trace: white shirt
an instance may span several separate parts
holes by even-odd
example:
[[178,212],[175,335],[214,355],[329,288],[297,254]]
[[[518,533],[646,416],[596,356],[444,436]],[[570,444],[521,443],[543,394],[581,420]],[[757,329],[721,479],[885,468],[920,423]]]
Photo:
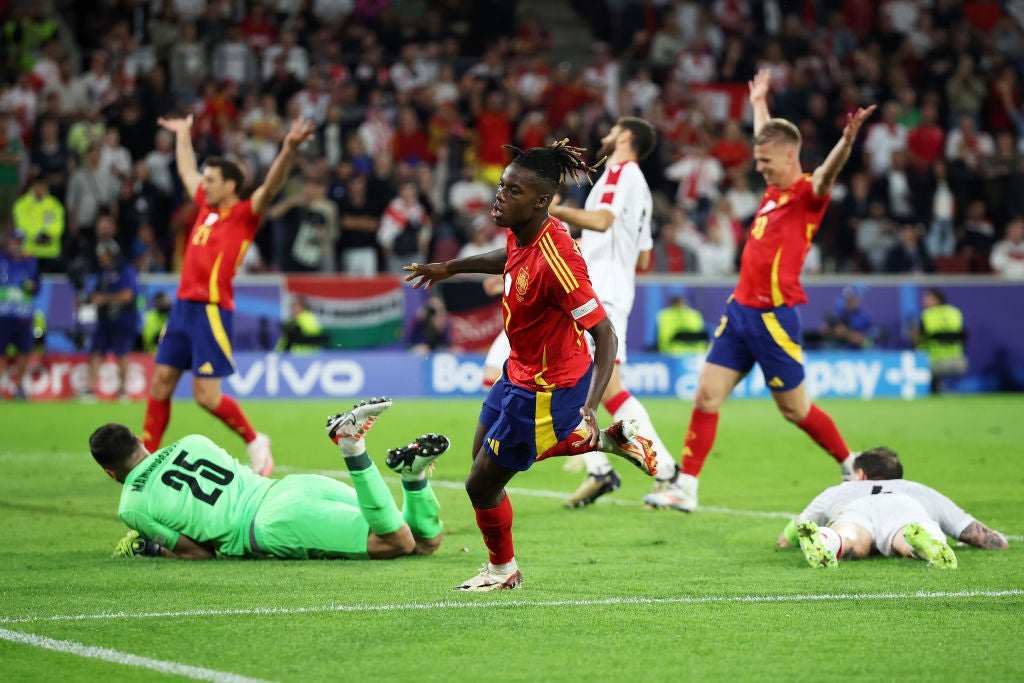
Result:
[[640,252],[652,249],[653,245],[651,226],[652,210],[652,198],[646,179],[636,162],[629,161],[606,168],[588,195],[585,205],[586,210],[609,210],[615,217],[609,229],[603,232],[583,230],[580,244],[582,253],[587,264],[593,287],[600,300],[628,313],[632,308],[635,292],[635,273],[637,260]]
[[897,479],[895,480],[876,480],[850,481],[828,488],[812,500],[799,516],[799,520],[811,520],[820,525],[827,524],[852,502],[869,495],[901,494],[909,496],[920,503],[928,513],[929,517],[936,521],[947,535],[957,538],[975,519],[960,508],[948,498],[932,488],[911,480]]
[[884,175],[891,166],[892,151],[906,149],[908,133],[906,127],[901,124],[890,125],[883,123],[876,123],[869,130],[864,145],[864,150],[870,154],[870,169],[874,175]]
[[1024,243],[1014,245],[1010,240],[1003,239],[995,244],[990,255],[990,263],[993,270],[999,275],[1008,279],[1024,280]]

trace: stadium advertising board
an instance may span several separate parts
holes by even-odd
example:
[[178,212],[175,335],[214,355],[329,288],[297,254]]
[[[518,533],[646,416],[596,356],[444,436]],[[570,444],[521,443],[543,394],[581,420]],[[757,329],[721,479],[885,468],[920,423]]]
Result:
[[[927,394],[930,377],[927,357],[924,353],[879,351],[875,352],[825,352],[805,354],[806,383],[811,396],[827,398],[853,398],[900,397],[908,399]],[[689,400],[693,398],[703,360],[701,355],[674,357],[639,353],[630,355],[629,361],[622,369],[622,380],[637,396],[674,397]],[[436,354],[431,357],[425,394],[441,396],[459,396],[482,395],[481,381],[483,374],[482,357]],[[734,390],[733,396],[756,398],[769,397],[770,393],[759,370],[755,368]]]
[[[332,352],[304,355],[249,352],[235,353],[236,373],[225,380],[224,390],[240,398],[267,399],[327,398],[384,395],[396,397],[457,397],[482,396],[483,356],[442,353],[429,356],[387,351]],[[854,398],[899,397],[911,399],[928,393],[929,372],[927,357],[919,352],[807,353],[805,361],[807,387],[812,396],[831,398]],[[693,398],[704,357],[698,356],[668,357],[656,354],[632,354],[622,373],[624,383],[639,396]],[[84,354],[50,354],[32,358],[27,383],[30,400],[69,400],[86,388],[88,374],[88,356]],[[145,399],[154,368],[153,357],[142,353],[129,355],[128,399]],[[112,356],[101,365],[97,397],[102,400],[116,398],[117,368]],[[736,387],[734,397],[765,398],[770,394],[757,368]],[[181,381],[174,395],[179,398],[189,398],[193,389],[190,381]],[[6,374],[0,381],[0,390],[5,398],[12,396],[14,387]]]

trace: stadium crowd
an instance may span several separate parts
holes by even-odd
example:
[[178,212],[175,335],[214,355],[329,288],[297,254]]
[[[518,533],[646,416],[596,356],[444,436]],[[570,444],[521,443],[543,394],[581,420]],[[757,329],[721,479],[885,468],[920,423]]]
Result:
[[[748,222],[759,203],[764,181],[752,169],[749,124],[729,102],[745,103],[747,82],[760,67],[772,70],[772,113],[799,124],[804,168],[820,165],[848,113],[867,103],[880,105],[842,175],[805,269],[810,272],[992,272],[1024,278],[1024,0],[749,1],[631,0],[571,3],[582,18],[577,27],[545,26],[520,3],[407,0],[106,0],[94,3],[2,1],[0,5],[0,242],[16,227],[45,272],[76,272],[88,267],[97,242],[114,238],[141,273],[177,270],[195,210],[176,173],[172,135],[156,126],[158,116],[194,114],[194,146],[200,158],[221,154],[241,162],[253,187],[263,178],[292,120],[304,116],[318,127],[243,264],[245,271],[336,272],[360,275],[395,271],[410,260],[437,260],[483,252],[502,241],[488,215],[498,177],[509,158],[505,143],[527,148],[563,138],[594,151],[618,115],[639,115],[655,123],[662,139],[643,167],[655,197],[655,271],[720,276],[735,273]],[[552,55],[553,31],[591,31],[595,47],[584,63],[558,62]],[[568,185],[568,201],[582,202],[586,191]]]

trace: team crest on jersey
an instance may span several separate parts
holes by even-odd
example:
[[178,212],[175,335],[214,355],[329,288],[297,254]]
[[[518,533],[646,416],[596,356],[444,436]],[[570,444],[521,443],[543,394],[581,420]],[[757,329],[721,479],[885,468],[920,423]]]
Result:
[[219,219],[219,215],[217,213],[211,212],[206,218],[204,222],[205,226],[211,226],[216,223]]
[[526,267],[521,267],[516,277],[515,283],[517,298],[521,303],[524,299],[529,285],[529,275]]

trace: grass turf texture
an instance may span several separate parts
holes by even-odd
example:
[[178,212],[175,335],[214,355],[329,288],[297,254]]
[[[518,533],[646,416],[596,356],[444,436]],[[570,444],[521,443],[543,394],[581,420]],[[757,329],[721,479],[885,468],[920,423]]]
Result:
[[[499,594],[454,594],[449,589],[474,573],[487,556],[463,489],[478,401],[397,401],[368,435],[369,452],[382,469],[385,450],[432,430],[450,435],[453,449],[440,459],[433,479],[446,525],[444,545],[433,557],[381,562],[342,562],[115,560],[108,555],[125,528],[115,515],[119,489],[87,455],[87,435],[105,420],[141,425],[143,405],[3,404],[0,446],[0,505],[4,550],[0,556],[0,628],[250,677],[280,681],[442,681],[498,679],[509,681],[736,680],[1023,680],[1021,541],[1003,553],[958,548],[959,570],[940,572],[906,560],[875,559],[841,564],[837,571],[811,570],[796,550],[773,549],[786,519],[758,513],[797,512],[822,488],[839,482],[839,468],[767,402],[734,401],[724,407],[717,441],[702,478],[701,511],[691,515],[643,509],[639,501],[651,481],[622,464],[623,488],[588,509],[564,511],[560,503],[583,476],[562,471],[559,460],[543,462],[511,481],[517,554],[524,576],[524,590]],[[908,477],[931,484],[989,525],[1019,538],[1024,529],[1021,397],[993,396],[825,404],[855,449],[886,443],[900,451]],[[278,475],[345,468],[323,432],[324,417],[352,405],[342,402],[249,402],[244,406],[257,428],[272,435]],[[183,680],[176,676],[0,640],[0,678],[6,681]],[[203,432],[245,460],[244,446],[236,436],[191,403],[177,402],[167,437]],[[645,402],[665,442],[678,453],[691,406],[668,400]],[[91,618],[115,612],[185,614]],[[47,620],[53,615],[90,615],[78,620]],[[1012,591],[999,597],[956,594]]]

